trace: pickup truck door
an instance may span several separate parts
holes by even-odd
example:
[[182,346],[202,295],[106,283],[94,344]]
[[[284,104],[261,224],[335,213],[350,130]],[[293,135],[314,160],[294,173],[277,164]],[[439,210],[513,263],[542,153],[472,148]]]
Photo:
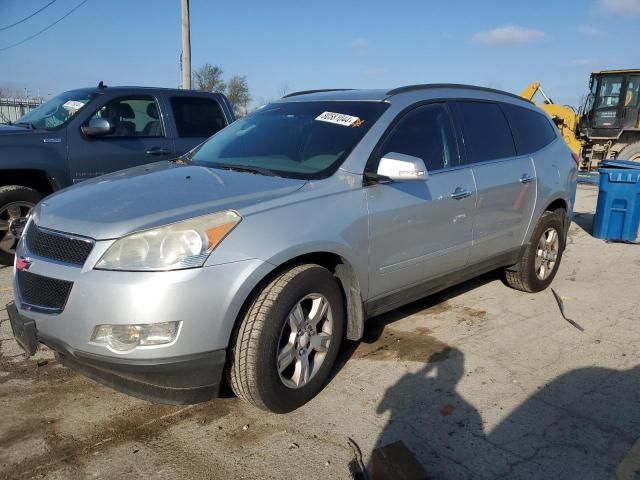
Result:
[[224,98],[215,94],[198,95],[192,92],[187,96],[170,95],[166,100],[166,108],[171,111],[173,119],[171,134],[174,139],[176,155],[180,156],[200,144],[225,127],[234,120],[233,114]]
[[175,149],[172,139],[167,133],[167,116],[163,115],[156,97],[144,94],[121,95],[111,99],[94,109],[83,124],[87,124],[93,118],[106,118],[114,127],[114,131],[110,134],[97,137],[86,137],[79,128],[70,128],[68,134],[68,161],[71,179],[74,183],[103,174],[161,160],[175,158]]

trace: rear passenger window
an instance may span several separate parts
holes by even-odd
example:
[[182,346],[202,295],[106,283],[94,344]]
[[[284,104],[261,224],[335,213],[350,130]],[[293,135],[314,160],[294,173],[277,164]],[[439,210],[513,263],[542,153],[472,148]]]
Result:
[[434,104],[416,108],[405,115],[398,123],[382,145],[380,152],[383,157],[386,153],[394,152],[414,156],[422,159],[428,171],[432,171],[450,167],[456,152],[454,135],[449,117],[446,109],[441,104]]
[[487,161],[516,156],[516,151],[514,142],[508,122],[500,107],[496,103],[464,101],[457,103],[457,108],[462,124],[467,155],[467,162],[471,163]]
[[547,116],[535,111],[525,108],[509,104],[504,105],[512,127],[519,154],[529,154],[538,151],[552,142],[556,137],[556,133]]
[[171,97],[171,105],[175,119],[179,137],[210,137],[226,126],[225,118],[220,106],[215,100],[201,97]]

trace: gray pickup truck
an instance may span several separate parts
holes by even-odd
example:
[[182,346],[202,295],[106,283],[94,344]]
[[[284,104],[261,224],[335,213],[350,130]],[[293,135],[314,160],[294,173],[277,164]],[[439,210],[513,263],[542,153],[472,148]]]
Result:
[[16,245],[32,208],[43,197],[57,190],[96,176],[146,163],[175,158],[185,153],[235,120],[232,108],[227,98],[221,94],[186,90],[142,87],[106,87],[101,82],[98,87],[73,90],[60,94],[22,117],[14,123],[0,126],[0,264],[12,264]]

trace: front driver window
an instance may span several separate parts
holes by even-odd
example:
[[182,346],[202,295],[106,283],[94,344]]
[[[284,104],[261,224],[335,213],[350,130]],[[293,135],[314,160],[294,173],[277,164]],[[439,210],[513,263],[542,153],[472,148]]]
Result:
[[452,129],[448,114],[444,107],[438,103],[417,108],[411,111],[402,118],[384,142],[380,150],[381,156],[393,152],[414,156],[422,159],[429,172],[450,167],[453,159],[455,150]]
[[131,96],[129,97],[121,97],[111,100],[96,112],[91,118],[102,118],[107,119],[114,128],[113,132],[105,137],[163,137],[163,131],[158,109],[154,98],[150,96]]

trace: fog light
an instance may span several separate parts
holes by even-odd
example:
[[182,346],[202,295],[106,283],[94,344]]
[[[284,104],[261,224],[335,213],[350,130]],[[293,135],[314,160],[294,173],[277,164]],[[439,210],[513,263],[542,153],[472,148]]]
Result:
[[148,346],[168,344],[174,341],[179,331],[180,321],[170,322],[130,325],[99,325],[95,327],[91,339],[92,342],[105,345],[110,348],[116,351],[128,351],[140,346]]

